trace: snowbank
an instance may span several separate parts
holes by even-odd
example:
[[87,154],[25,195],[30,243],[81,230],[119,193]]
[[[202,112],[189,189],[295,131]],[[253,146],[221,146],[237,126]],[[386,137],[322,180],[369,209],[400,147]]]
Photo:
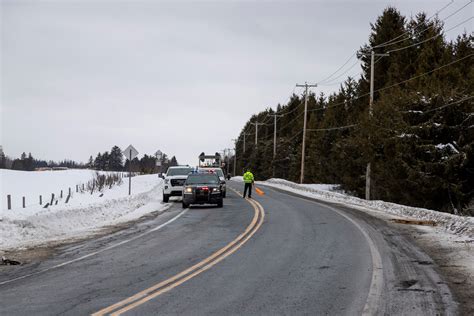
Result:
[[53,241],[58,241],[85,236],[107,226],[114,225],[137,219],[145,214],[157,211],[163,211],[170,204],[162,204],[162,180],[155,175],[145,175],[132,177],[132,195],[128,197],[128,179],[120,185],[93,194],[87,193],[74,193],[73,197],[68,204],[61,203],[47,208],[36,205],[24,209],[0,210],[0,251],[16,248],[29,247]]
[[345,194],[331,191],[337,186],[329,185],[317,185],[299,184],[281,179],[270,179],[266,181],[259,181],[256,183],[277,188],[315,198],[329,202],[345,204],[355,208],[367,211],[378,212],[411,219],[435,221],[438,226],[450,233],[470,238],[474,238],[474,218],[454,215],[427,209],[406,206],[378,200],[373,200],[369,201]]

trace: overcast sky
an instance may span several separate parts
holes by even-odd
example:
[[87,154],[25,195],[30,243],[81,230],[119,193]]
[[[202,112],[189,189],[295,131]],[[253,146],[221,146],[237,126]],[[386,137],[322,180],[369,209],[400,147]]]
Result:
[[[200,152],[212,153],[234,145],[232,141],[252,114],[287,101],[296,83],[317,82],[332,73],[356,50],[368,40],[370,26],[388,5],[396,6],[407,17],[424,10],[429,16],[451,1],[314,1],[310,2],[228,1],[198,2],[170,1],[1,1],[1,6],[1,126],[0,143],[8,156],[17,157],[24,151],[42,159],[61,160],[65,158],[83,161],[116,145],[123,148],[132,143],[141,154],[152,154],[158,149],[176,157],[180,163],[196,164]],[[448,28],[473,15],[473,9],[471,5],[445,22]],[[457,1],[440,14],[440,19],[465,4],[467,1]],[[465,29],[473,31],[472,22],[450,32],[448,38],[454,37]],[[315,88],[316,93],[335,91],[337,86]],[[359,71],[357,66],[349,74]]]

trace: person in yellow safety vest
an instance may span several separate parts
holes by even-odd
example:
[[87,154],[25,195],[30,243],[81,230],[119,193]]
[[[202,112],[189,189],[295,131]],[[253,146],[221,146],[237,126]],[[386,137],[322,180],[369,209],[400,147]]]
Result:
[[248,170],[244,173],[243,178],[245,184],[244,189],[243,198],[245,198],[248,189],[248,197],[251,198],[252,189],[252,185],[254,182],[254,177],[250,170]]

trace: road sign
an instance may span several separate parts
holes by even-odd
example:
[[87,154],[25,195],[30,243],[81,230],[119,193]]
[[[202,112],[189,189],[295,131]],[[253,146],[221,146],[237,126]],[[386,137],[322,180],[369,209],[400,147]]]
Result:
[[131,160],[135,158],[138,154],[138,151],[131,145],[130,145],[122,152],[126,158],[127,159]]
[[138,151],[131,145],[129,145],[123,152],[123,153],[127,160],[128,158],[129,160],[129,195],[131,195],[131,165],[132,165],[131,161],[138,155]]

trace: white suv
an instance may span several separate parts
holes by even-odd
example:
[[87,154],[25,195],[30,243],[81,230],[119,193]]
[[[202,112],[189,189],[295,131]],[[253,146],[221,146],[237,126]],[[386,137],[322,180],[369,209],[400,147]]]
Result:
[[167,203],[170,196],[182,196],[183,185],[187,178],[188,174],[192,172],[193,168],[186,166],[174,166],[168,168],[166,175],[164,176],[163,197],[163,202]]

